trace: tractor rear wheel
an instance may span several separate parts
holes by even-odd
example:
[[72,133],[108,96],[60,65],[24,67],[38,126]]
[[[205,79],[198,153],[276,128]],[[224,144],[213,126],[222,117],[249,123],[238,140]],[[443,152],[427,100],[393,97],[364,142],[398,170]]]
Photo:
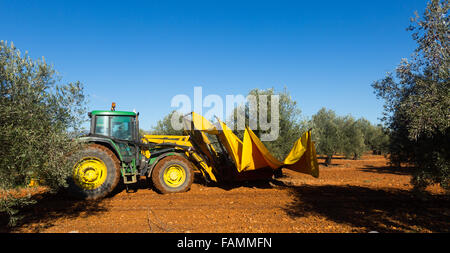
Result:
[[74,165],[72,175],[68,180],[69,186],[69,193],[79,198],[92,200],[102,198],[111,193],[120,181],[120,162],[111,150],[104,146],[96,144],[89,144],[87,148],[76,153],[73,158],[74,160]]
[[177,155],[172,155],[164,158],[159,161],[156,165],[152,172],[152,176],[151,176],[153,184],[157,191],[163,194],[169,193],[173,193],[184,192],[189,190],[192,184],[194,177],[194,172],[191,163],[185,158],[181,156]]

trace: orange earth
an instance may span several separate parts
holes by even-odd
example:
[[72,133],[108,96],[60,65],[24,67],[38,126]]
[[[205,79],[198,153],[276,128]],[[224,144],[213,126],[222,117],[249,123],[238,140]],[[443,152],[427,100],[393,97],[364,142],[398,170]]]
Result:
[[450,199],[438,185],[428,187],[426,193],[421,195],[411,194],[410,169],[389,167],[384,156],[366,155],[360,160],[333,159],[333,165],[326,167],[320,162],[320,176],[317,180],[311,176],[283,169],[284,176],[268,182],[250,182],[228,185],[206,186],[198,176],[189,192],[176,194],[160,195],[144,184],[135,192],[127,192],[123,189],[112,196],[98,201],[79,201],[68,198],[62,194],[53,195],[42,193],[36,194],[38,203],[19,212],[23,217],[19,225],[9,229],[4,222],[0,224],[0,232],[43,233],[134,233],[165,233],[169,232],[184,233],[312,233],[364,233],[375,231],[388,233],[397,232],[450,232]]

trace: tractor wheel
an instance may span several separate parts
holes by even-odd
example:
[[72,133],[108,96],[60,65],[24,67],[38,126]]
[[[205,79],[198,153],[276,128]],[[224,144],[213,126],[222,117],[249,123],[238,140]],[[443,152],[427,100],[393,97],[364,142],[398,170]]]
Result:
[[152,176],[151,176],[153,184],[157,191],[163,194],[169,193],[173,193],[184,192],[189,190],[193,182],[194,176],[194,172],[191,163],[185,158],[181,156],[177,155],[172,155],[164,158],[159,161],[156,165],[152,172]]
[[69,177],[69,193],[79,198],[92,200],[102,198],[112,192],[119,182],[121,173],[120,170],[120,162],[111,150],[104,146],[96,144],[89,144],[87,148],[75,154],[73,158],[74,162],[73,172],[71,177]]

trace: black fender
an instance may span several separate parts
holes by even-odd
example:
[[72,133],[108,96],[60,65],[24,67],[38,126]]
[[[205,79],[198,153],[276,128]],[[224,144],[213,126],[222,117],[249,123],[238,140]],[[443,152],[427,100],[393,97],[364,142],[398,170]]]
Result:
[[94,143],[102,145],[110,149],[122,163],[123,159],[120,152],[120,151],[116,144],[110,139],[108,138],[104,138],[92,136],[87,136],[83,137],[77,139],[80,141],[86,143]]

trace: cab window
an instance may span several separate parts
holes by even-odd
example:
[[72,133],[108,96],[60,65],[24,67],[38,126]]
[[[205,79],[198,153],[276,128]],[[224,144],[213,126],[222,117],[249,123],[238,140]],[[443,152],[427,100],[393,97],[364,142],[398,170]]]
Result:
[[132,125],[133,122],[132,117],[122,116],[114,116],[110,118],[111,122],[111,137],[124,140],[132,140],[133,133],[133,129]]
[[96,117],[95,130],[95,134],[109,136],[109,117],[107,116],[98,116]]

